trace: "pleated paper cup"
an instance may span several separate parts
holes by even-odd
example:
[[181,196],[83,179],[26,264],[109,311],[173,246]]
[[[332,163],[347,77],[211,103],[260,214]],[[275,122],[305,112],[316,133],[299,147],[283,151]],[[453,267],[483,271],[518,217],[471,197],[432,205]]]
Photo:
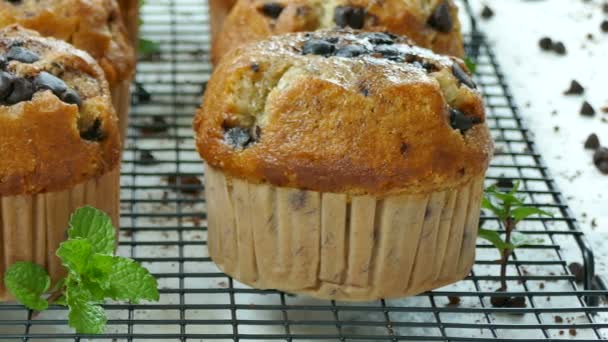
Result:
[[208,217],[208,242],[209,254],[222,271],[241,282],[260,289],[274,289],[326,299],[353,301],[364,301],[413,295],[461,280],[469,274],[475,259],[475,248],[483,187],[483,174],[458,188],[428,194],[402,195],[381,198],[309,191],[251,183],[228,176],[208,166],[205,173]]
[[[8,267],[18,261],[27,261],[34,262],[46,268],[52,279],[53,283],[65,275],[64,269],[55,253],[60,243],[66,239],[69,219],[72,213],[78,208],[88,205],[98,208],[108,214],[111,218],[115,227],[119,225],[119,189],[120,167],[98,178],[90,180],[67,190],[33,195],[24,195],[0,197],[0,259],[0,273],[4,274]],[[11,300],[3,282],[0,282],[0,300]]]
[[123,144],[126,138],[131,102],[131,88],[130,90],[131,80],[124,80],[110,87],[112,102],[116,112],[119,122],[119,128]]

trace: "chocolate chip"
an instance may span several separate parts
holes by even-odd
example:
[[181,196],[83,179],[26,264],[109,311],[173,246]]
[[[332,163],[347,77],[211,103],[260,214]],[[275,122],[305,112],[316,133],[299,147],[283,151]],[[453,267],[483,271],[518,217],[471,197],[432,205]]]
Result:
[[22,0],[5,0],[5,1],[10,3],[13,4],[18,5],[22,3]]
[[400,150],[401,154],[405,156],[407,153],[409,149],[409,145],[406,143],[402,143],[400,147]]
[[[517,297],[501,296],[496,296],[489,299],[493,307],[503,308],[524,308],[527,306],[525,297],[520,297],[522,296]],[[495,292],[499,293],[504,292],[501,288]]]
[[557,42],[553,44],[553,51],[560,55],[564,55],[567,53],[565,45],[561,42]]
[[334,53],[335,49],[335,45],[325,40],[317,39],[312,39],[305,42],[302,49],[302,53],[305,55],[310,54],[328,56]]
[[514,186],[513,180],[508,178],[504,178],[502,177],[498,179],[498,181],[494,184],[498,187],[502,189],[512,189]]
[[8,105],[12,105],[24,101],[28,101],[32,99],[34,92],[35,94],[35,89],[31,81],[25,78],[16,77],[13,81],[13,87],[11,92],[9,96],[4,100]]
[[509,298],[507,297],[492,297],[490,300],[491,303],[493,307],[497,307],[500,308],[505,307],[509,300]]
[[341,57],[355,57],[366,53],[367,51],[363,46],[353,45],[347,45],[343,47],[342,47],[337,50],[335,55]]
[[275,2],[270,2],[262,5],[262,7],[258,9],[266,16],[275,19],[277,19],[283,11],[284,7],[282,4]]
[[154,134],[167,132],[169,128],[169,125],[166,120],[163,116],[154,116],[151,123],[146,123],[140,127],[140,131],[144,134]]
[[583,86],[577,81],[576,80],[572,80],[569,89],[564,92],[564,95],[579,95],[583,94],[585,90]]
[[74,104],[78,106],[81,106],[82,102],[80,95],[74,90],[70,88],[68,88],[60,97],[61,100],[66,103],[70,104]]
[[175,188],[175,190],[185,194],[193,195],[197,195],[201,192],[202,188],[202,183],[200,179],[194,176],[174,174],[175,175],[170,175],[167,179],[168,184]]
[[400,50],[395,46],[393,45],[389,45],[383,44],[381,45],[376,45],[374,48],[374,52],[380,54],[384,57],[390,57],[401,56],[402,54]]
[[584,102],[581,108],[580,113],[581,115],[591,117],[595,116],[596,112],[589,102],[585,101]]
[[151,152],[147,150],[141,150],[139,153],[139,157],[136,163],[142,165],[153,165],[158,164],[157,160]]
[[232,148],[241,149],[247,148],[249,144],[253,142],[253,140],[249,130],[245,128],[241,127],[233,127],[226,130],[224,134],[224,139],[227,145],[231,146]]
[[13,86],[13,82],[15,77],[11,74],[3,71],[0,71],[0,101],[3,101],[12,92]]
[[594,133],[593,133],[589,135],[584,144],[585,149],[597,150],[600,146],[600,142],[598,136]]
[[459,64],[460,63],[454,62],[452,65],[452,71],[454,75],[460,82],[461,83],[472,89],[474,89],[477,87],[470,77],[467,72],[465,72]]
[[605,33],[608,33],[608,20],[604,20],[604,22],[603,20],[600,26],[601,30]]
[[452,128],[460,130],[463,134],[477,124],[479,124],[483,121],[480,118],[467,116],[460,111],[454,108],[450,108],[450,124]]
[[574,262],[570,264],[569,263],[568,268],[572,275],[573,274],[577,283],[582,283],[584,280],[585,276],[585,272],[584,268],[582,264],[577,262]]
[[102,124],[102,122],[100,118],[96,118],[91,126],[86,130],[85,131],[80,133],[81,138],[85,140],[98,142],[104,139],[105,136],[101,128]]
[[448,33],[452,30],[453,26],[453,22],[450,11],[450,7],[446,0],[437,6],[427,21],[427,24],[438,31],[444,33]]
[[558,324],[564,323],[563,322],[564,320],[562,319],[564,318],[558,315],[554,317],[554,322]]
[[449,300],[448,306],[459,306],[461,302],[461,297],[455,296],[448,296],[448,300]]
[[553,49],[553,42],[551,38],[547,37],[544,37],[539,40],[539,45],[542,50],[547,51],[548,51]]
[[389,45],[394,43],[395,36],[391,34],[380,32],[373,32],[369,33],[366,33],[362,35],[365,38],[371,43],[374,44],[380,44]]
[[9,50],[6,55],[7,60],[10,61],[15,60],[24,63],[34,63],[40,59],[39,55],[32,51],[28,49],[24,48],[20,46],[12,46]]
[[364,27],[365,17],[366,12],[364,8],[360,7],[350,6],[336,6],[334,13],[334,22],[340,27],[350,27],[354,29],[361,29]]
[[598,169],[598,170],[604,174],[608,174],[608,148],[604,147],[600,147],[602,148],[598,148],[594,154],[593,159],[594,163]]
[[487,19],[489,19],[493,17],[494,16],[494,12],[489,6],[485,5],[484,6],[481,13],[482,18]]
[[523,308],[527,307],[526,301],[525,297],[521,296],[517,296],[519,297],[510,297],[505,307],[510,308]]
[[251,66],[251,70],[255,73],[259,72],[260,71],[260,67],[259,64],[255,63],[252,63]]
[[134,95],[136,96],[139,103],[146,103],[151,101],[152,95],[145,89],[144,85],[140,82],[135,82],[135,93]]
[[51,90],[55,95],[59,96],[67,90],[67,86],[64,81],[49,73],[43,71],[34,78],[34,85],[37,90]]

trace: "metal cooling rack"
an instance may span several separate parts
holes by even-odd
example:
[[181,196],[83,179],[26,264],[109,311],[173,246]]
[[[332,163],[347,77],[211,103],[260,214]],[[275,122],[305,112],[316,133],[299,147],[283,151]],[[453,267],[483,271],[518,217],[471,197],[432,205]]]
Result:
[[[19,341],[78,341],[83,338],[108,341],[488,341],[554,341],[564,339],[595,341],[608,335],[608,325],[596,321],[608,308],[595,306],[605,292],[596,290],[602,283],[593,279],[593,255],[541,158],[537,153],[515,105],[493,51],[477,28],[468,1],[461,4],[471,20],[471,32],[467,37],[467,50],[478,61],[476,80],[486,97],[489,122],[499,150],[488,173],[488,185],[505,178],[521,179],[528,201],[556,213],[555,218],[531,218],[520,225],[520,230],[543,240],[542,244],[517,250],[508,270],[509,287],[513,295],[526,297],[527,308],[493,308],[490,303],[498,284],[497,251],[482,242],[477,247],[477,261],[471,275],[461,282],[412,298],[358,304],[319,300],[248,288],[221,273],[209,258],[206,249],[206,222],[204,188],[196,179],[202,179],[203,165],[195,151],[191,128],[193,112],[200,102],[201,86],[209,78],[207,15],[206,3],[200,0],[154,0],[145,5],[143,34],[161,43],[162,53],[139,63],[137,80],[146,90],[136,92],[122,174],[122,229],[119,253],[139,260],[158,277],[162,295],[160,303],[135,305],[106,304],[110,319],[106,334],[97,336],[77,336],[67,326],[65,309],[55,306],[32,321],[32,313],[15,304],[0,304],[0,339]],[[583,285],[577,285],[567,266],[565,254],[584,261],[587,276]],[[500,228],[494,217],[484,216],[483,221],[486,228]],[[448,297],[459,297],[460,305],[449,305]]]

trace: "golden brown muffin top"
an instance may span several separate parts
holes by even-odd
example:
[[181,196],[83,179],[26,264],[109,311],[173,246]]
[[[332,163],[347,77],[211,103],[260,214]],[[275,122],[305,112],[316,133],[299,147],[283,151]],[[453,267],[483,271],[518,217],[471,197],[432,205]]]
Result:
[[435,55],[431,51],[414,46],[404,38],[377,32],[345,31],[320,31],[273,37],[269,40],[245,45],[230,52],[217,67],[209,82],[203,102],[194,122],[199,153],[209,164],[233,176],[255,182],[266,182],[276,185],[317,191],[380,195],[398,193],[423,193],[458,186],[484,173],[492,153],[492,141],[486,124],[482,99],[463,62],[455,58]]
[[339,27],[346,27],[371,31],[385,31],[407,36],[418,45],[431,49],[438,53],[462,57],[464,53],[463,42],[457,7],[452,0],[283,0],[239,0],[224,23],[223,29],[218,38],[214,40],[212,55],[213,62],[217,63],[222,56],[233,47],[247,42],[261,40],[273,35],[295,32],[311,31]]
[[112,85],[118,82],[131,79],[135,65],[135,55],[126,32],[118,5],[115,0],[15,0],[11,1],[0,1],[0,26],[4,27],[11,24],[18,24],[24,27],[38,31],[41,35],[52,37],[66,41],[78,48],[87,52],[96,59],[105,72],[108,82]]
[[22,29],[16,26],[10,26],[0,31],[0,138],[0,196],[31,194],[63,190],[110,171],[118,165],[120,154],[120,142],[117,125],[117,118],[113,108],[107,83],[104,78],[103,71],[91,56],[62,41],[50,38],[42,38],[34,31]]

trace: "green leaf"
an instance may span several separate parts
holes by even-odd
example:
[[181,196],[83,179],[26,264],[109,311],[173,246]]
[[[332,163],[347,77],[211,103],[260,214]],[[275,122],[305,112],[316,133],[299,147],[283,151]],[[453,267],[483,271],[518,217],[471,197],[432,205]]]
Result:
[[102,279],[98,278],[101,282],[101,286],[106,289],[106,295],[115,300],[127,300],[137,304],[142,300],[159,301],[159,293],[157,287],[157,280],[149,272],[149,271],[131,259],[115,256],[113,257],[100,255],[96,255],[93,260],[93,267],[101,274],[106,274]]
[[491,199],[487,196],[485,196],[482,200],[482,208],[490,210],[490,211],[500,219],[502,220],[503,219],[507,216],[505,212],[500,208],[499,208],[492,203]]
[[60,246],[56,253],[56,254],[61,260],[63,265],[68,269],[69,273],[79,279],[86,274],[89,267],[90,260],[93,255],[93,248],[90,242],[87,240],[78,238],[80,239],[74,239],[68,240],[60,244]]
[[511,232],[511,244],[513,247],[513,249],[517,248],[528,245],[526,246],[534,245],[542,243],[543,240],[538,238],[533,238],[528,235],[517,232],[513,232],[512,234]]
[[527,218],[534,215],[544,216],[548,216],[552,217],[554,215],[550,213],[538,208],[534,207],[527,207],[524,206],[515,208],[511,211],[511,215],[516,222],[518,222]]
[[73,239],[80,238],[88,240],[93,248],[93,252],[110,255],[114,252],[116,240],[115,235],[116,233],[110,217],[103,212],[90,206],[86,206],[77,210],[72,216],[70,220],[70,227],[68,231],[68,238]]
[[45,269],[36,264],[28,262],[17,262],[9,267],[4,276],[4,282],[7,289],[19,302],[30,309],[37,311],[42,311],[48,309],[48,301],[40,297],[49,289],[51,282],[50,278]]
[[85,289],[74,283],[69,283],[66,294],[67,302],[69,309],[68,320],[69,318],[69,325],[79,333],[84,334],[97,334],[102,333],[107,321],[106,315],[104,309],[99,305],[91,301],[92,299],[91,294]]
[[499,249],[501,253],[504,249],[510,249],[513,247],[511,244],[507,244],[502,238],[498,232],[481,228],[479,228],[478,233],[479,237],[488,241],[498,249]]
[[477,64],[469,57],[465,57],[464,60],[465,63],[470,72],[474,74],[475,73],[477,68]]
[[143,56],[147,56],[155,54],[160,52],[160,44],[156,42],[144,38],[140,38],[139,41],[138,46],[138,50],[139,54]]

